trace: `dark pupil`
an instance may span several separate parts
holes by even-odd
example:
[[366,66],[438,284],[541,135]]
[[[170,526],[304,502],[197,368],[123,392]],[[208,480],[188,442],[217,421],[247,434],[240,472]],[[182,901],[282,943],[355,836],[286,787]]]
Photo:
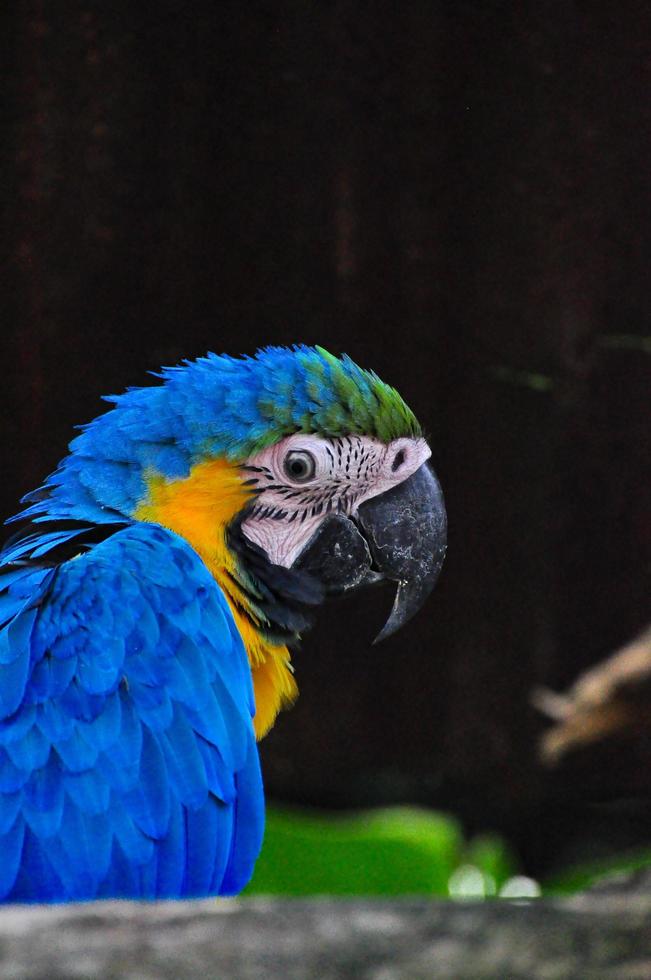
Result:
[[307,471],[307,465],[306,461],[300,458],[292,458],[289,463],[289,469],[292,476],[299,477],[305,475]]
[[405,457],[404,450],[399,450],[394,459],[392,466],[392,471],[395,472],[403,464]]

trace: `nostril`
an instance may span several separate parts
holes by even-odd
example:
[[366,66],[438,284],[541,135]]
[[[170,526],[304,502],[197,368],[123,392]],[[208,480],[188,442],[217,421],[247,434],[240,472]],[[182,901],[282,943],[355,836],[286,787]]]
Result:
[[401,467],[405,460],[405,453],[403,449],[400,449],[396,454],[392,463],[392,472],[395,472]]

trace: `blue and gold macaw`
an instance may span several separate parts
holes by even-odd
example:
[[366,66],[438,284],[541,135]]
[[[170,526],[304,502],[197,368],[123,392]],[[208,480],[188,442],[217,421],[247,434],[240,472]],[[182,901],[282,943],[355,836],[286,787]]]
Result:
[[256,742],[297,694],[288,651],[310,622],[310,609],[329,596],[386,579],[398,584],[393,609],[381,635],[388,635],[414,614],[434,585],[445,551],[445,512],[438,482],[426,462],[431,453],[414,416],[397,393],[374,375],[317,347],[263,349],[253,357],[208,356],[161,372],[161,384],[107,398],[114,407],[84,428],[57,469],[39,490],[27,496],[21,517],[30,523],[0,554],[0,901],[63,901],[110,897],[181,897],[237,893],[250,878],[263,836],[264,800]]

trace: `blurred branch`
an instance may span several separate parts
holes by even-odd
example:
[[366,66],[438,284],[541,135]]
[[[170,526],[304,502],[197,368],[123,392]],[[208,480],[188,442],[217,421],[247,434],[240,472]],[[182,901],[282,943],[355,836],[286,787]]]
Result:
[[566,693],[559,694],[542,687],[532,691],[532,704],[557,723],[542,736],[540,747],[541,760],[548,765],[556,765],[567,755],[577,749],[611,736],[651,730],[651,626],[631,643],[582,675]]

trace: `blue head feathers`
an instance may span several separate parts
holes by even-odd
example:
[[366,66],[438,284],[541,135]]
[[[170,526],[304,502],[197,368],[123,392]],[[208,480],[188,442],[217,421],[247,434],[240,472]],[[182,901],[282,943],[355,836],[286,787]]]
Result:
[[331,437],[356,433],[374,436],[384,441],[421,434],[417,420],[397,392],[371,372],[360,369],[349,357],[336,358],[320,347],[300,346],[289,348],[270,347],[243,359],[212,354],[161,372],[162,385],[132,389],[120,395],[106,397],[115,407],[89,424],[70,444],[71,452],[37,492],[24,498],[30,505],[20,516],[36,519],[69,518],[106,523],[131,515],[145,492],[144,473],[154,471],[170,479],[186,477],[195,463],[212,458],[225,458],[236,462],[294,432],[314,432]]

